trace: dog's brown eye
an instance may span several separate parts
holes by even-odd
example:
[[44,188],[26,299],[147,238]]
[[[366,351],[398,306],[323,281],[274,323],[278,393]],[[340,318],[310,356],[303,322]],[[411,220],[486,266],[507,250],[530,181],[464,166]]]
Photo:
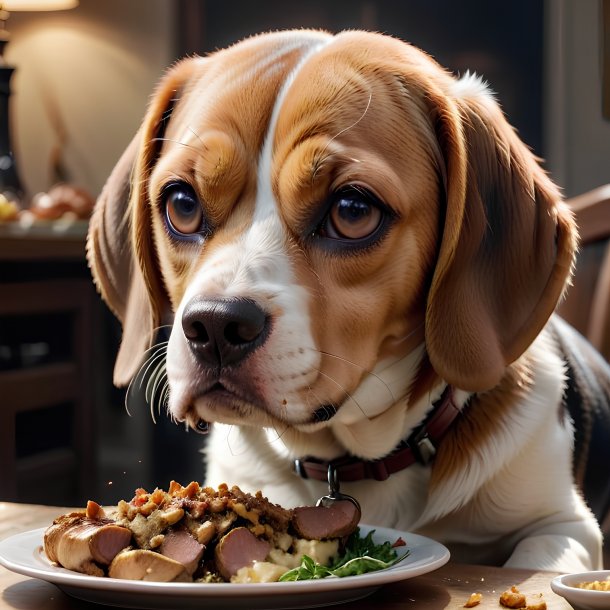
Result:
[[169,228],[179,235],[191,235],[202,231],[203,220],[203,211],[200,202],[191,188],[186,185],[173,185],[164,192],[165,214]]
[[366,191],[353,186],[336,193],[328,214],[327,220],[321,232],[322,236],[336,239],[355,240],[363,239],[374,233],[379,226],[383,218],[383,214],[380,208],[372,201],[372,196]]

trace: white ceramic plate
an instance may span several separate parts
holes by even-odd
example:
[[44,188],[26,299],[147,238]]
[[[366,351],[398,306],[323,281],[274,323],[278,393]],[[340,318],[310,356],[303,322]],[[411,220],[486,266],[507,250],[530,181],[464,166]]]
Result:
[[386,528],[360,525],[363,536],[374,528],[373,540],[378,543],[396,540],[400,537],[407,543],[407,547],[398,547],[398,553],[408,548],[411,552],[406,559],[393,567],[359,576],[279,583],[236,584],[168,583],[133,581],[87,576],[51,564],[44,554],[41,544],[45,528],[24,532],[0,541],[0,564],[12,571],[53,583],[69,595],[89,601],[128,608],[173,609],[178,608],[241,608],[249,610],[264,608],[308,608],[351,601],[367,596],[385,584],[410,578],[430,572],[444,565],[449,559],[449,550],[441,544],[422,536]]
[[571,605],[580,610],[606,610],[610,609],[610,591],[602,591],[582,589],[575,586],[583,582],[602,581],[607,580],[610,576],[610,570],[604,570],[602,571],[596,571],[568,574],[556,577],[551,582],[551,587],[554,592],[564,597]]

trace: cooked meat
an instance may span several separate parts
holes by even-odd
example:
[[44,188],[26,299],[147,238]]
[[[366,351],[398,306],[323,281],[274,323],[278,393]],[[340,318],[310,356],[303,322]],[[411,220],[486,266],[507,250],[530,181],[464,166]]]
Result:
[[123,551],[116,556],[109,567],[109,576],[112,578],[136,580],[166,582],[187,581],[191,580],[184,565],[157,552],[140,549]]
[[[130,502],[121,499],[116,508],[108,513],[95,502],[89,501],[85,512],[66,515],[57,519],[45,534],[45,550],[49,558],[70,569],[101,576],[106,574],[118,578],[165,581],[184,580],[230,580],[241,567],[253,568],[254,562],[267,562],[275,569],[265,572],[273,575],[299,565],[304,554],[328,564],[339,548],[339,541],[355,530],[359,515],[355,506],[349,501],[340,501],[329,507],[305,507],[289,510],[272,503],[259,492],[253,495],[222,483],[217,490],[192,482],[185,487],[172,480],[167,491],[156,489],[151,493],[139,488]],[[258,573],[247,578],[260,577]]]
[[350,500],[342,500],[334,503],[330,507],[318,506],[297,507],[293,511],[292,526],[300,537],[311,540],[324,540],[334,538],[341,538],[350,534],[356,529],[360,516],[359,510]]
[[45,552],[50,560],[58,563],[66,568],[92,575],[103,575],[103,570],[100,566],[108,566],[119,552],[130,544],[132,536],[131,531],[127,528],[116,525],[111,519],[88,519],[85,512],[76,512],[58,517],[46,531],[44,535],[44,544]]
[[205,550],[205,546],[201,544],[185,529],[170,529],[165,535],[159,547],[159,552],[163,555],[180,563],[184,566],[187,572],[191,576],[196,570]]
[[264,540],[258,538],[247,529],[243,527],[238,527],[225,534],[215,548],[215,560],[218,571],[223,578],[228,581],[241,568],[252,564],[256,561],[264,561],[271,549],[270,543]]

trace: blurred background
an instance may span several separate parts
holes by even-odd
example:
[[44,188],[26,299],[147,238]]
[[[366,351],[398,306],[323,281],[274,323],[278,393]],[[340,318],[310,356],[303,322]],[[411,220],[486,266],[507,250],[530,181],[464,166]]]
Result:
[[[457,75],[471,69],[484,77],[496,93],[510,121],[538,156],[569,198],[610,183],[610,123],[607,109],[610,87],[608,2],[603,0],[513,0],[509,2],[468,0],[357,0],[288,2],[279,0],[81,0],[75,9],[49,12],[12,12],[6,24],[11,39],[4,52],[6,62],[16,69],[10,81],[10,127],[12,147],[26,203],[61,179],[96,197],[119,156],[139,126],[151,92],[167,66],[183,55],[208,52],[263,30],[307,26],[326,29],[364,28],[392,34],[423,48]],[[170,424],[162,414],[153,421],[147,406],[134,399],[126,413],[124,391],[111,387],[113,365],[121,329],[94,292],[84,258],[84,229],[78,223],[58,237],[24,231],[0,231],[0,499],[79,505],[90,497],[107,504],[131,495],[136,487],[166,486],[172,477],[184,483],[202,479],[201,437]]]

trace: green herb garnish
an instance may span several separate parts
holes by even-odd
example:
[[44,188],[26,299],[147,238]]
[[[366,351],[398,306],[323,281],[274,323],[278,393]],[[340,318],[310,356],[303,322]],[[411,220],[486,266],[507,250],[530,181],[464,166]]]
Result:
[[303,555],[301,565],[288,571],[282,575],[279,579],[280,582],[284,582],[302,580],[321,579],[329,576],[333,576],[333,572],[327,567],[317,563],[310,557],[306,555]]
[[349,538],[342,554],[336,558],[330,566],[322,566],[306,555],[303,556],[301,565],[287,572],[280,577],[280,582],[326,578],[330,576],[339,577],[358,575],[391,567],[401,561],[410,554],[408,550],[402,555],[398,555],[393,545],[387,541],[381,544],[376,544],[372,538],[374,530],[370,531],[365,537],[361,537],[358,528]]

